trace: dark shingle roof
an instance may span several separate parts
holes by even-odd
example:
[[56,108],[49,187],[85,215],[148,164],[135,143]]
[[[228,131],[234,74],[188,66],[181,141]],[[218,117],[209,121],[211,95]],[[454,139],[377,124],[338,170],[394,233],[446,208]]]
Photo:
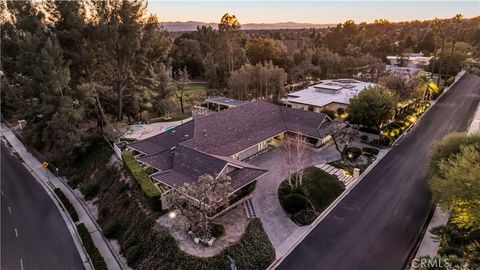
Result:
[[324,138],[326,134],[327,129],[323,128],[322,124],[328,121],[326,114],[320,114],[315,112],[299,110],[286,107],[281,107],[281,112],[287,129],[292,132],[298,132],[305,135],[319,139]]
[[161,152],[153,154],[142,156],[136,159],[139,161],[149,165],[159,170],[167,170],[172,168],[173,166],[174,152],[170,149],[168,149]]
[[195,119],[159,135],[132,144],[128,147],[148,155],[137,158],[141,161],[151,165],[161,171],[152,175],[152,178],[173,187],[192,182],[197,180],[199,176],[206,174],[216,176],[230,163],[236,168],[227,174],[232,177],[232,187],[236,189],[248,184],[268,171],[231,158],[230,156],[286,131],[298,132],[316,138],[322,138],[326,135],[324,127],[327,115],[279,106],[265,101],[257,101]]
[[232,189],[234,190],[243,187],[268,171],[249,164],[228,158],[210,155],[179,145],[174,154],[173,168],[153,174],[152,178],[158,181],[173,187],[177,187],[182,185],[185,183],[191,183],[195,181],[201,176],[207,174],[214,176],[220,174],[227,164],[230,163],[240,167],[235,169],[227,175],[231,177],[232,181]]
[[221,112],[196,119],[195,124],[195,131],[194,138],[184,143],[184,145],[212,154],[226,156],[230,156],[258,143],[272,137],[277,135],[286,130],[280,111],[280,106],[264,101],[258,101],[230,109],[221,111]]

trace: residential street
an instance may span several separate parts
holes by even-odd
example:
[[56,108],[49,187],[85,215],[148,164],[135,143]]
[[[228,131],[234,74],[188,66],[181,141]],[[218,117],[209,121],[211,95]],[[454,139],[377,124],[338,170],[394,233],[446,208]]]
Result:
[[425,222],[431,205],[429,193],[425,184],[425,169],[428,153],[434,141],[453,131],[465,131],[469,125],[480,99],[480,78],[472,75],[466,75],[448,91],[418,124],[420,125],[404,137],[365,177],[347,196],[292,252],[280,265],[277,269],[401,269],[416,241]]
[[1,268],[7,270],[66,269],[85,269],[71,235],[57,207],[41,186],[2,142],[1,147]]

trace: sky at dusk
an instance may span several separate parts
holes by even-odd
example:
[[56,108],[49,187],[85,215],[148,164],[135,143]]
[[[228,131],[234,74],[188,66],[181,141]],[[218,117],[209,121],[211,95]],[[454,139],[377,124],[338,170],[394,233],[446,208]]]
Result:
[[160,21],[187,21],[218,22],[224,13],[235,14],[241,23],[270,23],[291,21],[302,23],[317,23],[322,24],[343,22],[351,18],[357,22],[372,22],[377,18],[384,18],[393,22],[418,19],[446,18],[452,17],[459,12],[468,18],[480,15],[480,1],[411,1],[407,0],[401,1],[321,1],[254,1],[250,0],[244,1],[184,1],[150,0],[148,10],[152,13],[156,13]]

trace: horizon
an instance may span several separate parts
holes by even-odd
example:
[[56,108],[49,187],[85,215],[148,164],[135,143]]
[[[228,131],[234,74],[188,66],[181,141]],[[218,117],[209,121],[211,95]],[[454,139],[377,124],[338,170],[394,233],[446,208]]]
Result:
[[[306,23],[311,24],[338,24],[350,19],[358,23],[364,22],[371,23],[376,19],[386,19],[391,22],[397,22],[417,20],[430,20],[436,18],[449,18],[460,13],[466,18],[471,18],[479,16],[480,2],[474,1],[426,1],[416,2],[408,0],[400,1],[339,1],[335,2],[329,1],[301,1],[297,2],[279,1],[261,1],[257,2],[249,1],[181,1],[157,0],[148,2],[148,12],[156,14],[160,22],[185,22],[218,23],[223,14],[227,13],[235,15],[242,24]],[[414,10],[410,5],[415,4]]]

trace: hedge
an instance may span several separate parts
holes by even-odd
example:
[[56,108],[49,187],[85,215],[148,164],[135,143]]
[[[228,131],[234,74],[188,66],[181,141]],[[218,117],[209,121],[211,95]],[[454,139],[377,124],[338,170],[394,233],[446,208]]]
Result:
[[362,151],[364,154],[377,155],[379,153],[379,149],[371,147],[364,147],[363,146]]
[[122,151],[122,158],[124,163],[131,175],[134,179],[140,186],[148,201],[151,203],[154,208],[159,209],[160,199],[160,192],[150,179],[146,172],[139,164],[135,159],[132,153],[128,151]]
[[62,203],[65,209],[69,214],[74,222],[78,222],[79,220],[78,215],[75,209],[69,200],[65,195],[60,189],[61,188],[55,188],[54,191],[55,193]]
[[101,255],[98,249],[93,242],[93,241],[90,234],[87,229],[83,223],[81,223],[77,225],[77,230],[79,234],[83,244],[92,262],[93,266],[95,270],[106,270],[108,269],[104,259]]

